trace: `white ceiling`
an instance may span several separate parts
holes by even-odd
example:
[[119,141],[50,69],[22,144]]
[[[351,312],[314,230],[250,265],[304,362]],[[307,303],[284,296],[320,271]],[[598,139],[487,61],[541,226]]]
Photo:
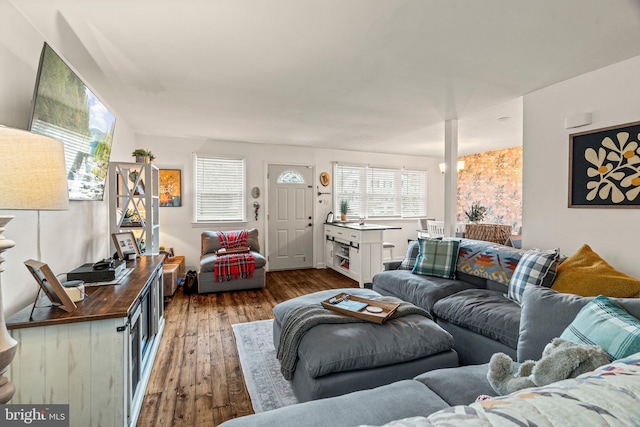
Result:
[[[638,0],[151,0],[10,0],[111,108],[137,132],[145,134],[333,148],[390,153],[443,156],[443,120],[459,119],[460,155],[522,144],[522,95],[557,82],[639,55],[640,51],[640,4]],[[511,120],[497,121],[507,115]]]

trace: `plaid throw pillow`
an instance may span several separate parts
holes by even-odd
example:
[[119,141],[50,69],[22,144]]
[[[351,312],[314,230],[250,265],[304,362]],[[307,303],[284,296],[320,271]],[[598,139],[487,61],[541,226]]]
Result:
[[640,320],[627,313],[619,304],[604,296],[600,295],[584,306],[570,325],[561,333],[561,338],[582,344],[597,345],[604,349],[613,361],[640,352]]
[[455,273],[460,241],[456,240],[424,239],[419,237],[419,252],[412,273],[445,278],[450,279],[455,279]]
[[526,251],[518,263],[512,276],[509,285],[507,297],[512,300],[520,304],[522,300],[522,296],[527,285],[550,287],[556,274],[556,270],[559,262],[559,255],[558,250],[540,251],[535,249]]
[[410,241],[408,245],[407,251],[405,256],[403,260],[398,269],[405,270],[411,270],[414,268],[419,251],[419,246],[418,241]]

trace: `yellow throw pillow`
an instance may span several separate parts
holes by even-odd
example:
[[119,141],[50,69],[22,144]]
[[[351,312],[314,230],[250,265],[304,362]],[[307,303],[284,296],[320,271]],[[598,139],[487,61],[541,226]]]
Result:
[[551,288],[559,292],[575,294],[582,296],[596,296],[601,295],[620,298],[640,296],[640,280],[634,278],[616,270],[589,247],[586,243],[574,254],[568,258],[558,266],[556,278]]

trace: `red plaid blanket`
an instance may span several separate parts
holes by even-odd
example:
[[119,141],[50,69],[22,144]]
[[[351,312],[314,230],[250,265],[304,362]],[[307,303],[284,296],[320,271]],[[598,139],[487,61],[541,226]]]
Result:
[[[214,278],[216,282],[221,282],[240,279],[241,278],[252,278],[255,267],[255,260],[251,253],[234,253],[226,255],[217,255],[214,266]],[[247,230],[237,231],[217,232],[217,237],[222,248],[229,249],[246,246],[247,238]]]

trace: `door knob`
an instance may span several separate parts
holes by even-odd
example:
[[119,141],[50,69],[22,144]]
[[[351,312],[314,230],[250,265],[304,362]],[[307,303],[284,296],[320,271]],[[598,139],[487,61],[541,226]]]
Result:
[[312,226],[314,224],[310,223],[309,222],[308,226]]

